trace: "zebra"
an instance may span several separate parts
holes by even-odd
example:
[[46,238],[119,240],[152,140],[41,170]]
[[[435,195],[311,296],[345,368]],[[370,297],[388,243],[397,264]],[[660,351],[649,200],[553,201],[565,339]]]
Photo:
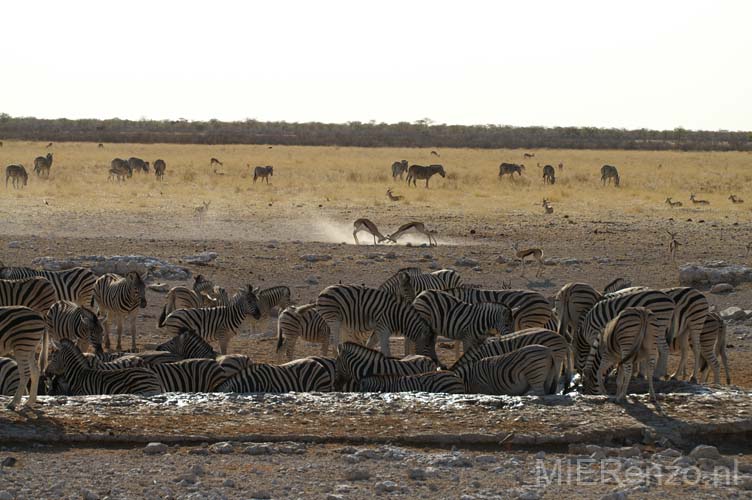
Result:
[[[68,301],[58,301],[50,308],[45,318],[47,328],[52,340],[59,341],[66,339],[79,343],[84,339],[97,351],[102,351],[102,338],[103,328],[99,318],[94,312],[87,308]],[[45,364],[46,353],[42,352],[41,365]]]
[[634,365],[641,361],[646,361],[647,367],[646,374],[649,386],[649,393],[652,401],[656,401],[653,379],[653,373],[656,367],[660,338],[664,336],[661,323],[657,319],[655,314],[645,307],[627,307],[606,324],[603,334],[594,341],[583,378],[583,392],[590,394],[596,393],[606,394],[604,378],[615,365],[618,367],[616,401],[621,402],[626,394]]
[[570,341],[580,320],[595,304],[603,298],[602,294],[590,285],[585,283],[567,283],[558,291],[554,298],[554,310],[558,319],[558,324],[556,330],[563,337]]
[[612,293],[628,288],[632,287],[632,282],[625,278],[620,277],[613,280],[604,287],[603,294],[604,295]]
[[676,305],[673,299],[663,292],[658,290],[630,289],[624,289],[596,303],[580,321],[574,335],[572,343],[574,352],[575,370],[579,373],[583,373],[588,354],[592,346],[600,337],[607,323],[617,316],[619,312],[628,307],[644,307],[652,311],[656,322],[664,334],[659,340],[658,347],[659,353],[658,366],[654,376],[661,378],[666,372],[666,366],[668,358],[668,346],[666,342],[666,333],[671,323]]
[[134,367],[109,370],[101,370],[89,368],[87,361],[77,346],[67,339],[63,339],[58,350],[54,352],[47,370],[49,374],[62,375],[70,385],[72,395],[128,394],[153,395],[163,392],[158,376],[150,369],[143,367]]
[[201,274],[199,274],[194,277],[194,282],[192,287],[195,292],[201,296],[204,301],[204,305],[211,305],[209,300],[214,292],[215,284],[210,280],[205,277]]
[[159,345],[154,349],[158,351],[165,351],[170,352],[185,359],[200,358],[208,358],[212,359],[216,358],[217,354],[212,347],[193,331],[184,329],[170,340]]
[[462,287],[449,290],[446,292],[462,301],[475,304],[487,302],[505,305],[512,310],[513,324],[514,331],[535,327],[544,327],[552,318],[551,306],[547,298],[538,292],[527,290],[513,290],[509,289],[499,290],[487,290]]
[[8,186],[8,180],[12,178],[12,186],[16,189],[21,188],[27,185],[28,181],[28,175],[25,169],[22,165],[13,164],[6,167],[6,190]]
[[155,176],[157,180],[162,181],[166,170],[166,165],[165,161],[161,159],[154,160],[154,168]]
[[260,315],[261,320],[251,320],[251,334],[255,334],[258,323],[263,319],[267,319],[267,326],[271,321],[271,311],[276,308],[279,311],[291,304],[291,292],[289,287],[285,286],[276,286],[255,291],[257,298]]
[[556,180],[555,175],[555,168],[551,165],[545,165],[543,168],[543,179],[545,184],[549,184],[554,185]]
[[423,222],[414,221],[401,225],[395,232],[390,235],[387,235],[387,238],[395,242],[399,239],[399,237],[411,230],[423,234],[428,237],[429,246],[438,246],[436,239],[437,230],[427,230]]
[[[680,350],[680,358],[677,370],[671,377],[675,379],[679,371],[683,373],[691,340],[695,362],[690,381],[696,383],[701,362],[701,338],[709,308],[708,301],[704,294],[691,287],[677,287],[661,290],[674,300],[676,305],[672,319],[671,327],[667,333],[666,338],[668,345],[677,343]],[[720,384],[720,374],[717,364],[714,371],[714,384]]]
[[700,349],[702,361],[700,368],[699,379],[705,384],[711,367],[715,372],[720,370],[718,359],[720,357],[723,362],[727,385],[731,385],[731,379],[726,348],[726,326],[719,314],[715,312],[710,312],[706,317],[704,327],[700,339]]
[[249,366],[252,362],[248,356],[240,354],[230,354],[228,355],[221,355],[216,357],[216,361],[223,370],[224,374],[224,381],[234,376]]
[[408,187],[412,181],[413,186],[416,186],[416,180],[425,180],[426,182],[425,188],[428,188],[429,180],[433,175],[438,174],[443,178],[447,176],[442,165],[435,164],[427,166],[417,165],[411,165],[408,170],[407,181]]
[[165,304],[158,320],[158,327],[164,326],[164,321],[167,316],[177,309],[191,309],[205,306],[204,297],[192,289],[182,286],[177,286],[170,289],[167,295]]
[[127,161],[117,158],[112,160],[111,165],[109,171],[108,180],[123,181],[128,178],[131,178],[133,172],[132,168]]
[[90,306],[94,291],[94,286],[97,278],[91,270],[83,267],[76,267],[62,271],[56,271],[38,270],[22,267],[11,267],[3,268],[0,264],[0,278],[5,279],[21,279],[35,277],[42,277],[48,280],[54,288],[57,300],[71,301],[83,306]]
[[254,185],[258,178],[265,180],[268,185],[269,181],[269,177],[273,176],[273,166],[266,165],[268,166],[259,166],[255,167],[254,172],[253,179]]
[[[359,241],[356,234],[361,231],[368,231],[373,237],[375,245],[384,241],[389,241],[396,243],[395,241],[388,236],[381,234],[376,225],[368,219],[364,218],[358,218],[353,224],[353,237],[357,245],[359,245]],[[376,242],[378,237],[378,243]]]
[[55,290],[52,284],[46,279],[42,277],[32,277],[23,279],[13,280],[0,279],[0,306],[4,307],[11,306],[26,306],[44,316],[56,301]]
[[212,359],[188,359],[172,363],[161,363],[150,365],[149,369],[157,375],[163,392],[214,392],[225,379],[225,373],[216,360]]
[[20,380],[17,363],[13,359],[5,357],[0,357],[0,395],[7,396],[13,396],[19,388]]
[[130,157],[127,161],[132,171],[137,172],[141,172],[148,173],[150,168],[149,162],[136,157]]
[[511,178],[513,178],[513,174],[517,173],[520,178],[525,169],[525,166],[511,163],[501,163],[499,166],[499,173],[498,175],[499,179],[502,179],[504,175],[510,175]]
[[620,179],[618,171],[616,167],[609,165],[603,165],[600,170],[601,174],[601,180],[603,185],[605,186],[607,182],[610,184],[613,179],[614,184],[617,188],[620,184]]
[[261,363],[251,363],[244,369],[225,381],[217,388],[218,392],[255,393],[315,392],[327,392],[332,390],[333,384],[333,374],[330,368],[314,358],[304,358],[280,365],[273,365]]
[[321,344],[321,356],[327,356],[328,352],[331,331],[328,324],[318,312],[314,304],[307,304],[302,306],[291,306],[284,309],[279,315],[277,325],[277,337],[276,352],[279,356],[283,350],[287,361],[292,361],[296,344],[299,337],[305,341]]
[[27,307],[19,306],[11,306],[9,307],[0,307],[0,356],[13,353],[18,367],[19,383],[14,396],[7,407],[11,409],[18,405],[27,389],[27,384],[30,380],[31,385],[27,402],[27,406],[35,405],[38,388],[39,374],[39,369],[34,355],[41,342],[43,353],[48,347],[48,339],[43,315]]
[[337,347],[335,389],[340,390],[350,382],[359,383],[362,379],[373,376],[396,375],[404,376],[432,372],[438,368],[436,362],[427,356],[415,355],[408,356],[402,359],[386,356],[380,352],[352,342],[345,342]]
[[252,288],[249,284],[247,287],[234,295],[229,306],[207,307],[192,309],[181,309],[174,311],[165,319],[163,326],[175,335],[186,329],[195,331],[205,342],[218,341],[221,354],[226,354],[229,342],[233,336],[237,335],[239,329],[246,316],[250,315],[253,319],[259,319],[260,315],[257,298]]
[[130,316],[131,342],[131,351],[136,352],[136,330],[137,308],[146,308],[145,284],[139,272],[131,271],[124,277],[110,273],[100,276],[95,283],[92,305],[96,302],[100,312],[106,313],[106,319],[104,323],[104,343],[106,348],[110,349],[109,328],[110,322],[117,323],[117,350],[121,350],[121,338],[125,320]]
[[46,157],[40,156],[36,157],[34,161],[34,171],[37,176],[42,176],[43,173],[46,178],[50,177],[49,176],[50,170],[53,160],[53,153],[47,153]]
[[403,176],[406,171],[407,173],[408,167],[408,160],[400,160],[402,161],[397,161],[392,164],[391,170],[393,179],[396,179],[397,176],[399,176],[400,180],[403,180]]
[[461,287],[463,283],[461,275],[454,270],[444,269],[424,274],[419,268],[407,267],[399,270],[378,287],[379,289],[390,293],[398,300],[411,303],[417,294],[423,291],[432,289],[445,290]]
[[374,376],[363,378],[359,383],[358,388],[360,392],[417,392],[438,393],[463,394],[465,390],[463,382],[454,372],[442,370],[433,372],[414,375],[402,376]]
[[[497,334],[505,335],[512,332],[512,313],[510,308],[502,304],[496,303],[479,303],[473,304],[461,301],[452,295],[436,290],[427,290],[419,294],[413,302],[413,306],[418,313],[429,325],[434,334],[461,341],[465,351],[483,342],[489,336],[489,330],[495,330]],[[457,352],[460,344],[456,344]]]
[[556,371],[555,355],[550,348],[539,345],[528,345],[507,354],[483,358],[471,363],[459,367],[454,371],[462,379],[467,393],[520,396],[530,392],[534,395],[539,396],[555,393],[558,387],[558,378],[561,373]]
[[487,357],[497,356],[510,353],[528,345],[542,345],[551,349],[556,363],[555,370],[557,374],[561,374],[564,368],[564,391],[568,389],[573,374],[571,358],[571,350],[566,339],[554,331],[542,328],[529,328],[498,338],[492,338],[463,354],[450,369],[454,371],[461,367]]
[[[402,285],[400,274],[405,273],[415,276],[422,274],[422,270],[417,267],[406,267],[400,269],[381,284],[378,288],[391,294],[397,298],[400,298],[400,293]],[[407,300],[412,300],[412,298],[408,298]]]

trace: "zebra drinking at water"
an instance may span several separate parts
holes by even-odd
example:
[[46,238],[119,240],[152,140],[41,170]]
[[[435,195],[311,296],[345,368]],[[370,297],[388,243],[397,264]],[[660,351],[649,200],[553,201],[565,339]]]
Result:
[[61,271],[54,271],[38,270],[22,267],[3,267],[0,264],[0,278],[14,280],[35,277],[42,277],[48,280],[54,288],[56,296],[58,301],[64,300],[74,302],[82,306],[86,306],[90,305],[94,292],[94,287],[96,280],[94,273],[89,269],[82,267],[77,267]]
[[401,181],[403,179],[403,175],[408,169],[408,160],[400,160],[402,161],[397,161],[392,164],[391,170],[393,179],[395,179],[398,175]]
[[331,366],[321,362],[316,358],[303,358],[281,365],[274,365],[259,363],[251,363],[244,369],[228,379],[217,388],[218,392],[256,393],[315,392],[324,392],[333,390],[334,380],[334,374]]
[[107,273],[97,279],[94,288],[94,300],[98,306],[100,312],[104,312],[107,316],[104,325],[104,343],[106,348],[110,349],[109,328],[110,323],[117,323],[117,351],[122,350],[121,339],[125,320],[130,316],[131,320],[130,324],[132,344],[131,351],[136,352],[136,330],[135,326],[138,308],[145,308],[147,304],[145,293],[145,284],[140,274],[134,271],[129,271],[124,278],[116,274]]
[[[76,343],[86,340],[96,351],[102,351],[102,340],[103,328],[99,318],[94,312],[87,308],[68,301],[59,301],[52,306],[45,317],[46,324],[52,341],[59,341],[66,339]],[[46,353],[42,353],[42,358],[46,357]]]
[[6,167],[6,190],[8,186],[8,180],[12,178],[12,186],[17,189],[26,186],[28,182],[28,175],[25,169],[22,165],[10,165]]
[[200,337],[192,330],[184,329],[170,340],[161,344],[156,347],[156,351],[165,351],[173,353],[185,359],[196,358],[208,358],[213,359],[217,357],[217,353],[213,350],[211,346]]
[[416,184],[416,180],[425,180],[426,182],[425,188],[428,188],[428,184],[430,179],[433,175],[438,174],[443,178],[447,176],[442,165],[435,164],[430,166],[412,165],[408,168],[407,183],[409,187],[411,180],[414,187]]
[[255,167],[254,172],[253,179],[254,185],[258,178],[265,180],[268,185],[269,181],[269,177],[273,176],[273,166],[267,166],[259,166]]
[[602,299],[602,295],[590,285],[585,283],[567,283],[558,291],[554,298],[554,310],[558,318],[558,323],[557,330],[559,334],[571,341],[573,335],[581,318],[593,307],[595,303]]

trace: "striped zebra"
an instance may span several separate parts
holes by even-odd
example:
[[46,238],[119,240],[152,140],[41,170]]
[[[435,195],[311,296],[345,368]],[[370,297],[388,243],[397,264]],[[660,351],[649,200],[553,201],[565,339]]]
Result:
[[192,309],[199,308],[204,306],[204,297],[195,291],[184,286],[177,286],[170,289],[167,295],[165,304],[158,320],[158,327],[164,326],[164,321],[169,314],[178,309]]
[[720,369],[718,358],[720,357],[723,363],[726,377],[726,384],[731,385],[731,379],[726,348],[726,326],[719,314],[715,312],[710,312],[706,317],[704,327],[700,339],[700,349],[702,361],[698,379],[704,383],[706,382],[711,369],[714,371],[714,375],[719,379],[719,374],[715,375]]
[[604,288],[603,295],[612,293],[628,288],[632,287],[632,282],[625,278],[620,277],[615,279],[608,284]]
[[128,161],[118,158],[116,158],[111,161],[109,172],[109,180],[124,180],[132,177],[133,170]]
[[457,299],[473,304],[486,303],[494,303],[504,305],[512,310],[513,326],[514,331],[535,327],[544,327],[550,320],[552,316],[551,305],[546,297],[537,292],[526,290],[513,290],[509,289],[499,290],[489,290],[461,287],[446,291]]
[[436,371],[438,365],[428,356],[413,355],[400,359],[386,356],[380,352],[352,342],[345,342],[337,348],[335,389],[341,390],[351,382],[358,383],[365,378],[374,376],[407,375],[412,375]]
[[56,300],[54,287],[47,279],[38,277],[24,279],[10,280],[0,279],[0,307],[15,306],[25,306],[43,315],[52,307]]
[[400,180],[403,180],[403,175],[408,169],[408,160],[400,160],[402,161],[397,161],[392,164],[391,170],[393,179],[396,179],[397,176],[399,176]]
[[48,152],[46,156],[39,156],[35,158],[34,163],[34,171],[36,175],[41,177],[44,173],[44,177],[48,178],[53,160],[53,154]]
[[629,307],[644,307],[650,310],[655,316],[655,320],[664,334],[659,340],[658,347],[659,353],[658,366],[654,376],[659,377],[665,376],[668,358],[668,346],[666,342],[666,333],[671,323],[674,314],[675,302],[666,293],[656,290],[640,290],[632,291],[625,289],[603,299],[595,304],[581,320],[575,332],[572,345],[574,351],[575,369],[578,373],[583,373],[584,366],[592,346],[600,337],[607,323],[613,319],[623,310]]
[[543,179],[545,184],[549,184],[554,185],[556,180],[555,175],[555,168],[551,165],[545,165],[543,168]]
[[484,343],[464,353],[450,369],[454,371],[484,358],[507,354],[529,345],[540,345],[550,348],[554,357],[557,378],[563,373],[564,378],[563,383],[564,391],[568,389],[573,374],[571,356],[571,349],[566,339],[554,331],[541,328],[531,328],[523,330],[498,338],[489,339]]
[[618,171],[616,167],[609,165],[603,165],[601,168],[601,180],[603,185],[606,186],[607,180],[610,185],[612,179],[617,187],[620,185],[620,179]]
[[0,279],[22,279],[36,277],[42,277],[52,283],[58,301],[71,301],[83,306],[90,306],[93,295],[96,277],[91,270],[83,267],[76,267],[61,271],[36,270],[24,267],[0,267]]
[[457,368],[455,372],[463,381],[467,393],[520,396],[531,392],[537,396],[555,393],[558,387],[558,378],[560,373],[556,371],[556,363],[554,353],[550,348],[539,345],[528,345],[507,354],[484,358]]
[[221,355],[216,357],[217,362],[222,369],[224,374],[224,381],[234,376],[249,366],[252,362],[248,356],[240,354],[229,354],[227,355]]
[[13,396],[19,388],[20,380],[17,363],[13,359],[5,357],[0,357],[0,395],[7,396]]
[[[666,335],[667,345],[674,345],[674,338],[680,350],[680,358],[677,369],[671,378],[675,378],[678,372],[683,372],[687,361],[687,356],[691,343],[695,361],[690,381],[696,383],[701,362],[701,343],[700,338],[704,328],[706,316],[709,312],[709,304],[704,294],[691,287],[677,287],[661,290],[673,299],[676,305],[672,319],[671,326]],[[717,369],[714,374],[714,384],[720,384],[720,374]]]
[[268,327],[271,320],[271,311],[276,308],[278,312],[292,303],[290,287],[284,286],[275,286],[268,288],[255,291],[257,297],[260,316],[260,320],[251,320],[251,334],[255,334],[259,323],[265,319]]
[[157,159],[154,163],[154,168],[155,176],[157,180],[162,181],[166,170],[166,165],[165,161],[161,159]]
[[259,177],[262,181],[266,180],[267,185],[269,182],[269,177],[273,176],[273,166],[257,166],[254,170],[253,181],[254,185]]
[[412,181],[413,186],[416,186],[416,180],[425,180],[426,182],[425,188],[428,188],[429,180],[433,175],[438,174],[443,178],[447,176],[442,165],[435,164],[427,166],[415,165],[411,165],[408,170],[407,181],[408,187]]
[[[49,334],[53,341],[59,341],[66,339],[76,343],[86,340],[96,351],[102,351],[102,341],[103,327],[97,315],[89,309],[67,301],[59,301],[52,306],[46,315],[45,319]],[[40,363],[43,368],[46,355],[43,351]]]
[[192,330],[184,329],[171,339],[157,346],[154,350],[170,352],[184,359],[201,358],[207,358],[214,359],[217,355],[213,348]]
[[454,372],[448,371],[433,371],[435,372],[404,376],[375,376],[363,378],[360,382],[358,388],[360,392],[376,392],[385,393],[408,392],[444,393],[455,394],[463,394],[465,390],[463,382]]
[[557,293],[554,298],[554,309],[555,313],[558,318],[558,324],[556,330],[561,335],[571,341],[574,332],[580,320],[603,296],[589,284],[583,283],[566,283]]
[[[151,364],[146,362],[144,358],[134,355],[129,354],[114,358],[110,361],[103,361],[94,353],[82,353],[82,354],[87,362],[89,368],[104,371],[111,371],[126,368],[141,367],[145,367]],[[174,362],[172,361],[163,361],[166,362]]]
[[136,157],[130,157],[127,161],[132,171],[137,172],[141,172],[148,173],[150,166],[149,162]]
[[137,308],[146,308],[145,284],[140,274],[134,271],[129,271],[125,277],[110,273],[101,276],[95,281],[93,304],[95,300],[100,312],[107,314],[104,323],[104,346],[110,350],[109,327],[110,322],[117,323],[117,351],[122,350],[121,339],[125,320],[130,316],[131,343],[131,351],[136,352],[136,330]]
[[665,330],[662,323],[651,310],[643,307],[627,307],[620,311],[618,315],[607,323],[602,335],[596,339],[589,355],[583,377],[583,391],[588,394],[606,394],[604,379],[614,366],[618,367],[616,401],[622,401],[626,394],[634,365],[644,360],[647,366],[646,375],[649,386],[649,393],[652,400],[656,401],[653,379],[653,375],[658,359],[658,346],[661,338],[665,339]]
[[331,368],[312,358],[303,358],[280,365],[273,365],[261,363],[251,363],[244,369],[228,379],[218,387],[217,392],[254,393],[318,392],[328,392],[332,390],[333,384]]
[[328,324],[316,309],[315,304],[308,304],[301,306],[291,306],[284,309],[279,315],[277,325],[277,337],[276,352],[279,356],[284,349],[284,357],[289,361],[293,359],[295,348],[298,338],[302,338],[305,342],[311,342],[321,344],[321,356],[327,356],[331,332]]
[[340,331],[343,326],[351,337],[357,338],[372,333],[379,340],[382,353],[389,355],[389,336],[398,332],[416,344],[416,352],[437,359],[434,345],[435,339],[427,324],[417,317],[417,312],[407,307],[400,307],[398,301],[390,294],[382,290],[354,285],[333,285],[323,290],[319,295],[317,301],[317,309],[319,313],[330,326],[335,346],[339,346],[341,340]]
[[18,366],[19,384],[14,396],[7,407],[11,409],[19,404],[29,382],[31,383],[27,405],[30,406],[35,405],[39,379],[39,368],[36,362],[35,355],[37,348],[41,343],[43,352],[47,349],[48,340],[43,316],[29,308],[21,306],[12,306],[8,307],[0,307],[0,356],[13,353]]
[[149,369],[156,374],[163,392],[214,392],[225,380],[225,372],[214,359],[187,359],[182,361],[171,363],[161,363],[150,365]]
[[[480,344],[489,336],[489,331],[493,330],[497,335],[505,335],[512,332],[512,313],[510,308],[502,304],[486,302],[473,304],[461,301],[452,295],[436,290],[429,290],[420,293],[414,300],[413,305],[417,312],[428,324],[435,335],[461,341],[464,352]],[[456,344],[456,353],[460,345]]]
[[218,341],[221,354],[227,354],[228,345],[231,338],[238,334],[239,329],[248,314],[253,318],[258,319],[260,314],[256,296],[253,292],[253,288],[249,285],[234,295],[229,306],[208,307],[193,309],[180,309],[173,312],[165,319],[164,325],[173,335],[177,335],[183,330],[193,330],[206,342]]
[[428,273],[423,273],[419,268],[407,267],[399,270],[378,287],[379,289],[389,292],[399,300],[405,302],[412,302],[417,294],[426,290],[448,290],[454,288],[461,287],[463,283],[461,275],[454,270],[444,269]]
[[400,269],[381,284],[378,288],[391,294],[397,298],[399,298],[401,283],[401,274],[406,273],[412,276],[422,275],[422,270],[417,267],[406,267]]
[[14,164],[6,167],[6,190],[8,186],[8,180],[12,178],[12,186],[16,189],[21,188],[27,185],[28,181],[28,174],[23,166]]
[[199,274],[194,277],[194,282],[192,287],[195,292],[201,296],[204,301],[204,306],[212,305],[211,300],[210,300],[213,296],[215,285],[212,281],[200,274]]
[[504,175],[508,175],[512,178],[516,172],[520,178],[525,169],[525,166],[511,163],[501,163],[499,166],[499,173],[498,175],[499,179],[502,179]]
[[58,351],[53,351],[47,371],[50,373],[63,376],[70,386],[71,394],[76,395],[128,394],[153,395],[162,392],[159,379],[154,372],[147,368],[141,367],[124,368],[111,370],[101,370],[89,368],[88,362],[77,346],[65,338],[60,343]]

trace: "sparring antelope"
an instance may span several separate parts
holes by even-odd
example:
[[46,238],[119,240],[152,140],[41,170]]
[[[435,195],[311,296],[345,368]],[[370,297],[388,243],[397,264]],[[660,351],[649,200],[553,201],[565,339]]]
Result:
[[689,199],[692,201],[693,204],[698,205],[710,205],[710,202],[706,200],[696,199],[695,196],[697,196],[693,193],[692,192]]
[[678,201],[673,201],[670,197],[666,199],[665,203],[669,205],[669,206],[673,208],[677,207],[681,207],[683,206],[682,202]]
[[404,234],[410,231],[421,233],[428,237],[429,241],[429,246],[438,246],[436,239],[437,230],[428,230],[422,222],[413,221],[400,226],[397,231],[386,237],[395,242]]
[[[391,237],[381,234],[376,225],[368,219],[364,218],[360,218],[355,221],[353,225],[354,229],[353,236],[355,243],[359,245],[359,241],[356,234],[361,231],[369,232],[373,237],[375,245],[384,241],[396,242]],[[378,237],[378,243],[376,242]]]
[[400,195],[394,195],[392,189],[393,188],[388,188],[386,192],[386,194],[391,201],[401,201],[404,197]]
[[522,275],[524,276],[525,267],[525,263],[526,259],[530,256],[539,263],[539,268],[536,277],[540,276],[543,268],[542,249],[538,248],[531,248],[519,250],[518,243],[514,243],[513,247],[516,252],[516,258],[520,259],[522,264]]

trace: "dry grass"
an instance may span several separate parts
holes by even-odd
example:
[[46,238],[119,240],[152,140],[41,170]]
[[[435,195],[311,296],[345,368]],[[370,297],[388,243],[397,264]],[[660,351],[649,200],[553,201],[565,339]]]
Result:
[[[203,201],[212,201],[211,209],[235,211],[273,203],[285,206],[324,203],[328,206],[382,206],[391,204],[384,193],[389,186],[405,197],[401,205],[474,214],[506,214],[511,211],[542,212],[541,199],[546,196],[559,212],[575,213],[610,208],[631,213],[672,210],[663,202],[668,195],[684,203],[684,212],[691,208],[690,191],[712,203],[702,210],[709,215],[749,216],[752,199],[748,186],[752,185],[752,153],[708,153],[553,150],[537,150],[535,159],[522,161],[522,150],[444,149],[438,159],[429,155],[429,149],[306,147],[231,146],[107,144],[101,149],[94,143],[60,143],[53,145],[54,161],[50,180],[37,179],[32,172],[34,156],[46,154],[45,143],[6,141],[0,152],[0,164],[22,163],[30,173],[29,186],[23,190],[7,189],[0,206],[12,210],[13,204],[45,199],[64,210],[97,212],[128,211],[139,213],[168,209],[187,216]],[[111,158],[136,156],[152,162],[159,157],[168,163],[164,182],[157,182],[153,175],[136,174],[125,183],[107,182],[107,172]],[[390,168],[393,161],[405,158],[412,164],[443,163],[448,174],[446,178],[433,177],[430,189],[407,187],[404,181],[392,180]],[[622,188],[601,187],[599,169],[605,163],[618,166],[622,179]],[[498,181],[498,165],[502,160],[527,164],[523,177]],[[564,172],[557,172],[557,185],[544,186],[537,163],[542,165],[564,163]],[[255,165],[274,165],[274,174],[269,185],[252,183],[252,170]],[[726,199],[732,193],[748,199],[748,203],[734,206]],[[218,157],[224,164],[216,175],[209,165],[209,157]]]

